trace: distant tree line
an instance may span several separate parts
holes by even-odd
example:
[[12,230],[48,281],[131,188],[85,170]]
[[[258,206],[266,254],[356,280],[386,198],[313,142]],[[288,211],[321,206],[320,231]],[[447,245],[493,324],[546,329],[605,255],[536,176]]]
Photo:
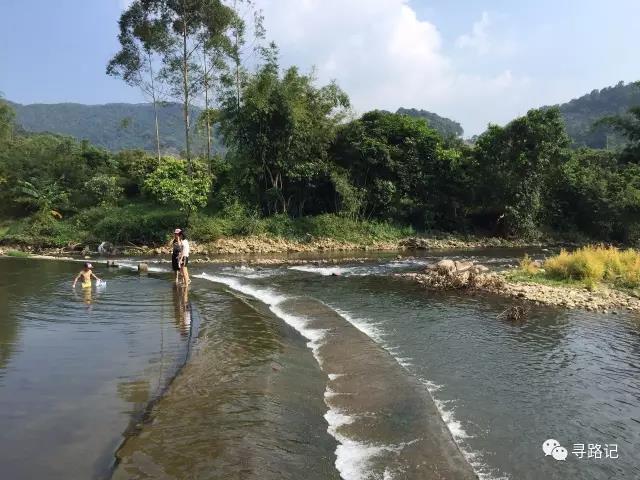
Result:
[[[76,228],[91,229],[91,222],[127,205],[163,205],[182,214],[185,221],[228,214],[240,211],[249,218],[297,218],[326,214],[356,222],[373,221],[413,226],[417,230],[438,230],[533,238],[551,233],[633,243],[640,243],[640,107],[603,121],[627,140],[623,150],[573,149],[558,108],[532,110],[502,127],[493,124],[470,145],[463,143],[454,124],[450,134],[443,134],[416,112],[393,113],[375,110],[354,119],[347,94],[335,82],[319,87],[313,76],[301,73],[296,67],[281,69],[275,44],[265,44],[260,13],[245,1],[234,5],[213,1],[134,0],[120,22],[122,51],[110,62],[109,71],[142,88],[167,89],[169,95],[182,102],[185,151],[173,157],[136,150],[111,153],[83,142],[55,135],[16,132],[13,111],[6,102],[0,102],[0,210],[3,218],[24,219],[31,231],[45,236],[56,230],[58,224],[77,220]],[[205,97],[207,103],[193,130],[190,104]],[[216,153],[211,146],[214,122],[225,149]],[[204,152],[192,149],[192,135],[209,146]],[[143,230],[152,226],[142,212],[136,224]],[[255,37],[246,42],[246,11]],[[118,229],[118,219],[114,216],[113,228]],[[162,211],[152,214],[162,220]],[[161,127],[151,133],[158,137]]]

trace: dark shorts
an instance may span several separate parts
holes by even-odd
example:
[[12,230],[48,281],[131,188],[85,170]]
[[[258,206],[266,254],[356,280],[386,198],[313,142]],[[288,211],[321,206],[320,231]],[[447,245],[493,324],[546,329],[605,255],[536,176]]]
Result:
[[[176,257],[172,257],[172,267],[173,271],[178,271],[180,270],[180,266],[178,263],[178,258]],[[182,266],[187,266],[188,262],[188,257],[183,257],[182,262]]]

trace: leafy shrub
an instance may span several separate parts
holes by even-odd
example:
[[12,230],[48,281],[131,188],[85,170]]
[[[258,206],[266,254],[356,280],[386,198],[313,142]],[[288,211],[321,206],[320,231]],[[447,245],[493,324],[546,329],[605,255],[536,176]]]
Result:
[[24,258],[29,257],[29,253],[18,250],[10,250],[5,253],[6,256],[20,258]]
[[183,226],[184,220],[184,215],[176,210],[153,207],[142,204],[138,204],[119,208],[95,208],[83,213],[78,222],[94,222],[90,225],[85,226],[93,232],[93,241],[101,241],[105,240],[119,244],[127,243],[144,244],[160,244],[166,242],[172,230],[179,226]]
[[202,163],[197,161],[192,161],[192,171],[190,172],[186,161],[178,158],[170,157],[163,157],[158,167],[145,178],[144,185],[144,190],[154,196],[160,203],[177,206],[182,212],[191,212],[206,206],[212,182],[211,177]]
[[121,198],[124,191],[120,184],[120,179],[116,176],[104,174],[97,174],[87,181],[84,185],[84,189],[94,202],[96,204],[104,206],[116,204]]
[[229,230],[227,222],[223,219],[216,217],[212,217],[200,214],[193,216],[190,222],[191,224],[188,233],[193,240],[202,241],[214,241],[222,237],[226,236]]
[[11,224],[1,239],[2,243],[7,244],[29,245],[42,248],[47,247],[64,247],[82,240],[86,234],[83,231],[77,230],[71,222],[57,219],[46,212],[42,212],[32,216]]

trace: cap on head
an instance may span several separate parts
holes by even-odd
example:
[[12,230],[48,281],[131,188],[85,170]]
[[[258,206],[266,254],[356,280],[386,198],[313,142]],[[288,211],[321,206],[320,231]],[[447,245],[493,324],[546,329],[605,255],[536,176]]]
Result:
[[87,263],[84,264],[84,267],[87,269],[91,269],[93,268],[92,264],[87,262]]
[[178,234],[182,233],[182,230],[180,228],[176,228],[174,231],[174,234]]

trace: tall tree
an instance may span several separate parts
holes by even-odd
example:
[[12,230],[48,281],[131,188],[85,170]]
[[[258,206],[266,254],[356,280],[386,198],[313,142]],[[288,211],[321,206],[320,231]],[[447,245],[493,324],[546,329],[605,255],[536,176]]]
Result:
[[[199,128],[205,132],[207,144],[207,154],[208,164],[211,165],[212,140],[212,128],[219,115],[217,109],[211,107],[212,102],[216,96],[212,91],[216,86],[223,86],[234,91],[236,102],[236,108],[240,107],[242,89],[247,80],[248,71],[245,64],[250,52],[260,52],[262,47],[261,42],[265,36],[262,12],[255,7],[253,0],[235,0],[227,3],[232,7],[234,14],[231,20],[229,32],[219,32],[211,37],[211,32],[204,30],[202,59],[203,83],[205,108],[199,120]],[[252,45],[247,46],[247,27],[250,27],[253,40]],[[223,97],[229,93],[218,92],[217,98]]]
[[15,112],[11,106],[0,97],[0,140],[10,140],[12,136],[14,125]]
[[107,67],[107,74],[122,78],[127,84],[138,87],[153,103],[157,157],[161,158],[161,149],[158,114],[158,103],[160,99],[158,86],[160,79],[154,66],[158,61],[156,52],[165,50],[167,40],[159,23],[150,18],[150,14],[141,1],[135,1],[121,16],[119,23],[120,32],[118,38],[122,49],[111,59]]
[[221,82],[227,68],[227,61],[232,54],[232,44],[230,38],[223,32],[218,32],[216,36],[211,36],[210,32],[206,31],[202,32],[203,37],[202,42],[203,46],[201,54],[202,64],[202,88],[204,95],[204,109],[199,119],[199,125],[204,132],[206,137],[207,153],[207,164],[211,167],[212,139],[212,127],[217,115],[216,110],[211,107],[214,98],[213,91]]
[[[478,199],[482,201],[487,209],[494,211],[498,223],[505,227],[506,232],[524,236],[532,236],[537,235],[549,194],[550,181],[558,174],[559,168],[568,158],[569,141],[560,112],[557,108],[546,109],[530,110],[525,116],[515,119],[504,127],[493,125],[477,139],[475,154],[480,177],[478,181]],[[496,184],[502,185],[500,189],[495,188]]]
[[328,148],[349,104],[347,95],[333,83],[323,87],[315,87],[313,77],[300,74],[296,68],[290,68],[281,75],[278,68],[276,51],[274,47],[269,50],[264,64],[254,76],[250,77],[242,93],[242,102],[238,110],[233,91],[223,102],[221,128],[223,135],[237,166],[245,169],[245,177],[253,178],[253,187],[259,203],[265,213],[289,213],[301,215],[307,212],[307,205],[312,203],[313,195],[329,177],[329,165]]
[[[136,38],[145,38],[144,46],[160,56],[162,65],[159,75],[168,85],[170,94],[182,102],[185,139],[185,153],[189,172],[191,172],[191,146],[190,105],[201,90],[204,78],[202,64],[198,59],[198,52],[208,49],[228,33],[235,16],[235,11],[220,0],[135,0],[123,14],[124,22],[130,17],[142,18],[143,32],[149,34],[149,38],[144,37],[139,31],[134,32]],[[122,60],[127,61],[135,56],[127,54]],[[131,50],[131,45],[125,42],[125,46]]]
[[[264,53],[264,47],[261,43],[265,40],[264,18],[261,10],[257,9],[253,0],[233,0],[233,8],[236,14],[231,26],[231,37],[232,41],[231,50],[231,68],[228,76],[226,77],[227,83],[235,92],[236,106],[239,110],[243,86],[247,80],[247,69],[245,65],[247,59],[251,54],[260,53]],[[253,43],[247,47],[247,27],[252,28]]]
[[603,118],[599,123],[611,125],[616,130],[622,134],[626,138],[627,142],[619,158],[625,163],[633,163],[640,164],[640,106],[636,106],[629,109],[628,113],[624,115]]
[[454,186],[460,185],[461,176],[453,172],[457,157],[444,147],[442,139],[436,131],[430,128],[424,120],[382,111],[370,111],[358,119],[341,126],[331,148],[336,164],[346,170],[353,185],[365,193],[360,213],[364,216],[394,220],[401,219],[423,227],[432,226],[434,218],[449,214],[446,208],[456,204],[455,196],[448,191]]
[[191,169],[190,110],[190,104],[201,89],[204,76],[201,63],[197,60],[197,53],[207,48],[228,33],[235,14],[234,10],[219,0],[144,0],[149,7],[154,10],[162,27],[165,38],[169,39],[162,52],[164,65],[162,73],[172,88],[173,95],[180,99],[183,105],[183,110],[185,133],[185,150],[189,173]]

